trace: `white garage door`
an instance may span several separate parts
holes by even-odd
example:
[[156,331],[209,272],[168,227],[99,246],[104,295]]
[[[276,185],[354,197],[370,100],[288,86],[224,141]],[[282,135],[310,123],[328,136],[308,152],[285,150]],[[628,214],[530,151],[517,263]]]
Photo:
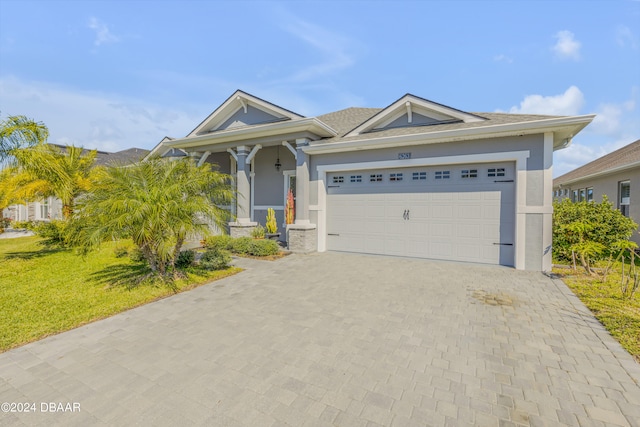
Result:
[[513,265],[515,217],[514,192],[514,163],[500,163],[392,169],[329,173],[327,187],[327,246],[328,250],[403,256],[509,265]]

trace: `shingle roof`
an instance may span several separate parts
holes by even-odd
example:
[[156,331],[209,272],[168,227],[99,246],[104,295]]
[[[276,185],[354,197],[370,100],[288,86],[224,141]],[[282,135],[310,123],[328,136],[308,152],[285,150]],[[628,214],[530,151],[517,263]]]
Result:
[[560,185],[564,183],[573,181],[596,174],[620,168],[640,162],[640,139],[632,143],[569,172],[557,178],[553,182],[554,186]]
[[[131,148],[115,152],[97,151],[96,160],[95,164],[102,166],[120,166],[134,163],[143,159],[146,154],[149,153],[149,150],[137,148]],[[49,144],[65,150],[68,146],[56,144]],[[82,155],[84,155],[93,150],[83,149]]]
[[423,126],[416,126],[393,128],[380,131],[363,133],[359,135],[344,137],[344,135],[382,110],[378,108],[350,108],[319,116],[317,118],[331,127],[338,132],[338,136],[322,140],[323,143],[328,143],[342,141],[352,141],[366,139],[370,139],[374,134],[375,137],[396,136],[451,130],[482,127],[503,124],[529,122],[539,120],[562,117],[558,116],[524,114],[490,113],[470,113],[488,119],[484,121],[464,123],[465,122],[446,123]]

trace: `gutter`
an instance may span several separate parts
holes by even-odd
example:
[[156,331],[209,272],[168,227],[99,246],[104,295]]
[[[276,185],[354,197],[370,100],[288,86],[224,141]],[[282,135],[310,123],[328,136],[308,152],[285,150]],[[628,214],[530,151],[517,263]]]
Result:
[[446,142],[470,140],[492,137],[516,136],[566,129],[572,127],[576,129],[571,134],[571,138],[594,120],[595,114],[578,116],[546,119],[534,121],[494,125],[407,135],[384,137],[341,142],[327,143],[317,142],[313,145],[304,147],[303,151],[309,154],[335,153],[340,152],[384,148],[391,147],[417,145],[428,143],[442,143]]
[[226,142],[244,141],[250,138],[252,139],[279,135],[289,132],[303,132],[307,131],[316,134],[321,137],[332,137],[337,136],[337,132],[316,118],[305,118],[305,119],[249,126],[241,128],[208,133],[209,134],[172,140],[164,143],[166,146],[174,148],[189,148],[206,145],[219,144]]
[[570,184],[584,180],[591,179],[615,173],[624,171],[636,167],[640,167],[640,160],[632,163],[617,167],[612,169],[608,169],[604,171],[597,172],[587,175],[561,182],[562,183],[556,184],[554,182],[554,187],[557,186],[561,187]]

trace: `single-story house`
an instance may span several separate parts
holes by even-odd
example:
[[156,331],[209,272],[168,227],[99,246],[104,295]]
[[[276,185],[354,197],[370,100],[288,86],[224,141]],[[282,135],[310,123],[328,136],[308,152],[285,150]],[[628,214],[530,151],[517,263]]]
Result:
[[[404,95],[385,108],[349,108],[315,117],[306,117],[238,89],[184,138],[165,138],[150,155],[192,156],[199,162],[217,163],[220,171],[234,175],[238,196],[234,212],[238,220],[228,225],[231,235],[245,235],[259,223],[264,224],[268,207],[274,209],[291,250],[304,252],[328,250],[498,264],[528,270],[545,271],[551,268],[552,162],[554,150],[566,147],[574,136],[594,119],[593,115],[567,117],[494,113],[470,113],[409,94]],[[285,197],[290,187],[295,193],[295,223],[284,226]]]
[[[23,204],[12,205],[2,211],[2,216],[17,221],[47,221],[53,219],[62,219],[62,202],[57,198],[52,196],[42,200]],[[124,165],[133,163],[142,160],[149,152],[149,150],[137,148],[131,148],[115,152],[97,151],[95,165],[105,166],[108,165]],[[55,144],[49,144],[65,150],[67,146]],[[91,150],[83,150],[83,154],[90,151]]]
[[[575,202],[584,201],[595,201],[600,202],[605,194],[610,202],[626,216],[632,218],[636,222],[640,221],[640,139],[569,172],[553,180],[553,194],[556,201],[568,198]],[[640,245],[640,234],[635,232],[631,239]]]

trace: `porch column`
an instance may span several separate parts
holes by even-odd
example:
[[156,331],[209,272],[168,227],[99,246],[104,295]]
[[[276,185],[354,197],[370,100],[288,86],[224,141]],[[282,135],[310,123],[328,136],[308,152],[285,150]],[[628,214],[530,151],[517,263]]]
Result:
[[237,223],[242,224],[249,223],[251,222],[250,213],[250,202],[251,198],[250,189],[250,165],[246,163],[246,159],[249,153],[248,147],[244,146],[239,146],[237,149],[237,176],[236,180],[237,184]]
[[296,139],[296,163],[296,199],[295,220],[295,224],[309,224],[309,164],[308,155],[301,149],[309,145],[309,139]]
[[305,138],[303,139],[296,139],[296,198],[295,223],[287,225],[287,241],[289,249],[293,252],[303,252],[301,253],[314,252],[317,250],[317,226],[310,223],[309,210],[309,181],[310,177],[309,168],[309,157],[302,149],[309,145],[309,140]]

